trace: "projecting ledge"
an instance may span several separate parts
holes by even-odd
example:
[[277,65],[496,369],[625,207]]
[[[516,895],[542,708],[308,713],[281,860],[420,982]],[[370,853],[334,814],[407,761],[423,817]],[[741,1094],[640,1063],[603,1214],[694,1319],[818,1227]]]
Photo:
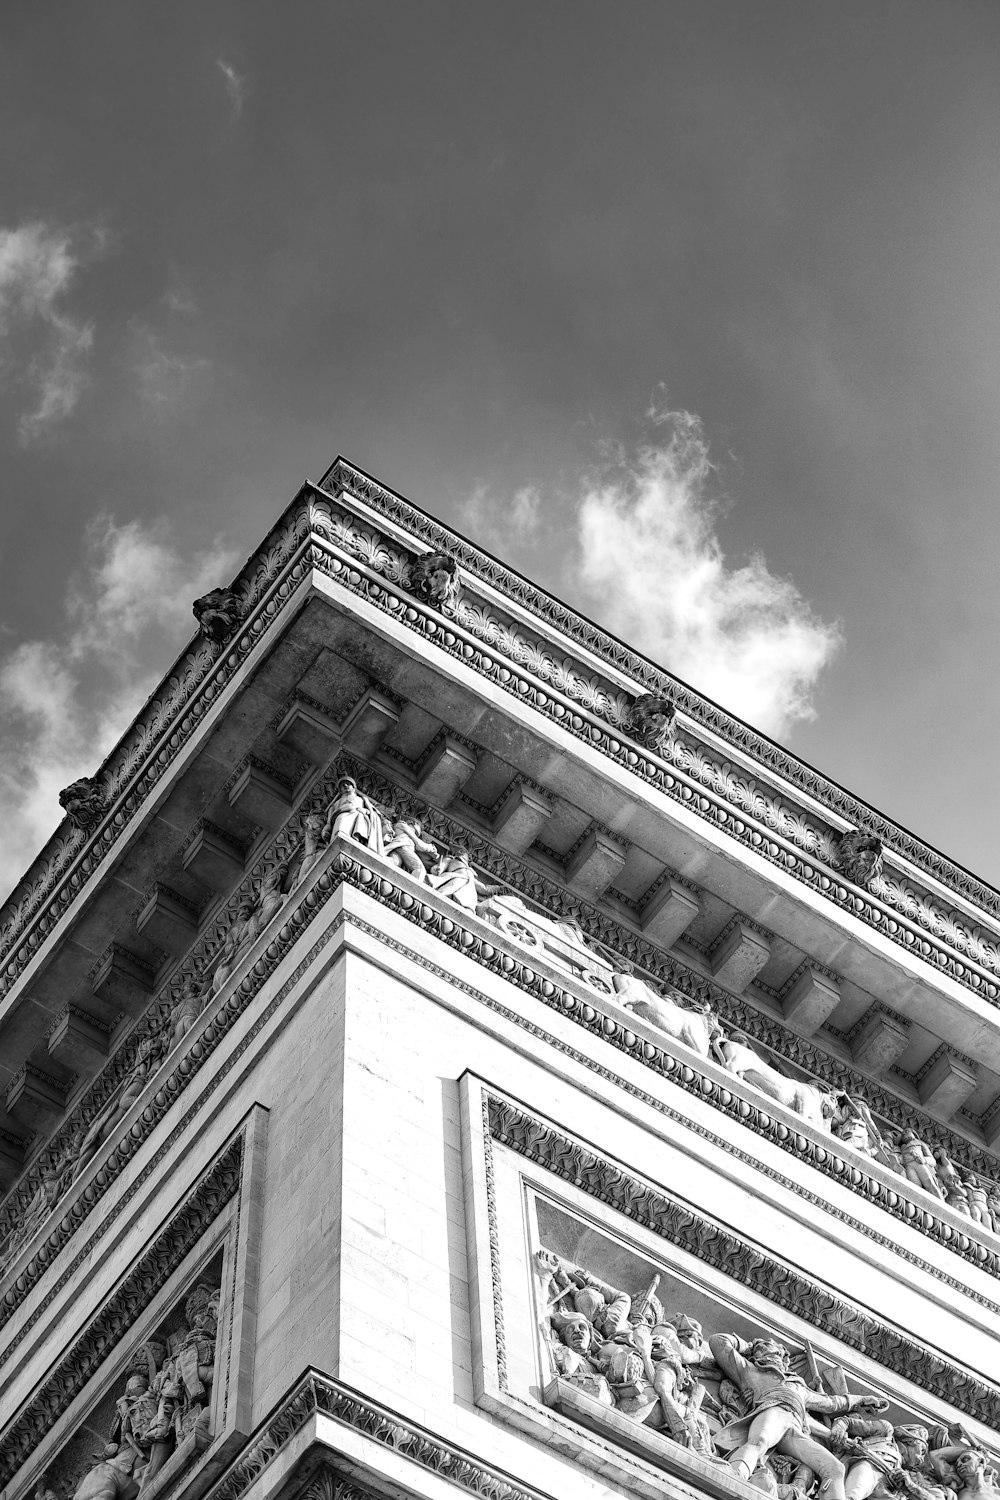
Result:
[[957,1056],[945,1049],[941,1052],[918,1085],[918,1093],[922,1105],[935,1114],[948,1119],[960,1108],[976,1089],[978,1081],[974,1070]]
[[672,946],[697,916],[700,908],[697,899],[686,889],[671,879],[667,879],[646,903],[641,912],[641,931],[653,942],[665,947]]
[[539,835],[551,816],[553,809],[552,801],[519,782],[505,799],[494,820],[493,837],[502,848],[517,855],[524,854]]
[[712,977],[735,993],[741,993],[755,976],[764,968],[770,956],[770,947],[766,939],[759,931],[745,923],[736,920],[710,953]]
[[591,829],[566,866],[566,880],[573,890],[591,900],[598,899],[611,884],[624,865],[626,856],[619,844],[597,829]]

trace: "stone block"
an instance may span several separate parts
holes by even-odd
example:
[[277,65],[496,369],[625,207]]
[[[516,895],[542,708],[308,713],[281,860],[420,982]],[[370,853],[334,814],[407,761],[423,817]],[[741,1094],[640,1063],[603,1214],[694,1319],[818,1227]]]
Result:
[[643,906],[640,920],[642,933],[651,941],[663,947],[672,946],[698,914],[700,908],[697,900],[689,891],[671,879],[667,879]]
[[223,831],[210,825],[202,825],[183,856],[183,869],[192,875],[210,891],[224,893],[232,889],[242,876],[244,867],[243,855],[239,847],[229,839]]
[[710,964],[713,977],[720,983],[736,993],[741,993],[764,967],[770,956],[770,947],[765,937],[756,930],[737,920],[714,947],[710,955]]
[[49,1054],[60,1063],[76,1072],[96,1070],[108,1056],[110,1029],[96,1016],[71,1003],[66,1006],[49,1035],[47,1045]]
[[550,800],[522,783],[518,783],[507,797],[496,815],[493,825],[493,837],[499,846],[516,855],[522,855],[536,839],[552,814],[553,805]]
[[197,936],[198,924],[192,909],[175,895],[158,886],[136,919],[137,930],[142,936],[167,953],[176,956],[185,953]]
[[420,770],[417,783],[421,796],[435,806],[446,807],[475,772],[477,761],[476,756],[458,740],[446,734],[434,747]]
[[63,1115],[66,1105],[66,1094],[64,1085],[31,1063],[25,1063],[14,1076],[6,1091],[4,1102],[7,1110],[18,1122],[37,1132],[48,1132]]
[[93,994],[115,1011],[121,1011],[135,1018],[145,1010],[153,987],[154,977],[149,968],[134,955],[118,945],[114,945],[96,973],[92,985]]
[[368,689],[348,715],[341,729],[344,744],[358,757],[364,759],[370,758],[378,748],[385,735],[399,722],[399,711],[396,706],[388,697],[374,689]]
[[276,732],[278,740],[308,761],[318,765],[324,765],[338,753],[342,743],[340,730],[335,720],[317,704],[296,699],[278,724]]
[[783,1014],[786,1021],[802,1034],[811,1035],[820,1028],[840,1003],[841,995],[835,981],[808,966],[798,978],[782,1002]]
[[275,830],[283,824],[287,817],[291,806],[291,795],[285,784],[258,762],[251,761],[243,770],[229,792],[229,805],[254,823],[268,830]]
[[625,852],[618,843],[594,827],[585,837],[582,843],[570,859],[566,868],[566,882],[578,893],[591,900],[598,899],[612,883],[625,864]]
[[978,1081],[974,1070],[951,1052],[944,1049],[918,1084],[918,1092],[921,1103],[929,1110],[943,1118],[950,1118],[974,1092]]
[[865,1022],[852,1046],[852,1056],[857,1065],[874,1074],[880,1074],[888,1070],[904,1052],[909,1042],[909,1025],[901,1018],[883,1011],[878,1011]]

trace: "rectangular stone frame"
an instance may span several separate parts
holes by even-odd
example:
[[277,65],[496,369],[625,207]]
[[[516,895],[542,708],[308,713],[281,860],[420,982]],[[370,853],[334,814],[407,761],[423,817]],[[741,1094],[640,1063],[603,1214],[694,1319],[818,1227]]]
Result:
[[[715,1496],[760,1496],[760,1492],[714,1464],[591,1400],[543,1372],[532,1290],[531,1255],[538,1242],[533,1199],[537,1194],[648,1260],[675,1269],[677,1276],[742,1315],[775,1330],[776,1337],[800,1348],[808,1337],[820,1358],[843,1365],[862,1388],[877,1388],[928,1424],[952,1422],[957,1414],[890,1368],[855,1355],[828,1330],[821,1329],[605,1203],[583,1181],[575,1183],[495,1141],[486,1115],[489,1100],[509,1102],[504,1091],[467,1072],[460,1078],[463,1166],[467,1228],[475,1403],[593,1471],[648,1498],[663,1496],[665,1481],[672,1492],[689,1493],[691,1486]],[[574,1137],[520,1102],[510,1101],[539,1131]],[[558,1399],[561,1411],[544,1403]]]
[[[45,1415],[46,1396],[72,1382],[78,1386],[29,1455],[10,1476],[4,1490],[5,1500],[26,1500],[59,1451],[120,1376],[127,1352],[148,1337],[172,1304],[197,1280],[200,1272],[221,1250],[223,1258],[216,1372],[211,1405],[211,1439],[199,1455],[185,1445],[172,1456],[142,1498],[152,1500],[169,1492],[172,1500],[194,1500],[208,1488],[244,1445],[251,1430],[261,1223],[268,1109],[255,1103],[184,1198],[174,1205],[147,1246],[126,1272],[118,1291],[109,1297],[4,1432],[0,1455],[10,1434]],[[76,1372],[87,1367],[86,1349],[109,1319],[114,1320],[120,1292],[132,1278],[140,1285],[144,1299],[142,1311],[98,1365],[81,1376]],[[197,1202],[201,1213],[197,1235],[181,1257],[157,1278],[157,1259],[169,1258],[169,1243]],[[237,1181],[230,1192],[220,1180],[220,1171],[237,1156]]]

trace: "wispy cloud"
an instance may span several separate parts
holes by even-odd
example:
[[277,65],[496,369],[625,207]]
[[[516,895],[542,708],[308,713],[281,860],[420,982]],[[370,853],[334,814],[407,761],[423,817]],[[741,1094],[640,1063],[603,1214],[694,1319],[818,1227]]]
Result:
[[795,722],[814,717],[812,695],[819,676],[842,642],[839,626],[821,621],[791,580],[774,575],[760,553],[737,565],[727,562],[717,530],[720,514],[709,493],[713,470],[701,422],[692,413],[654,409],[647,413],[655,438],[631,454],[618,450],[609,464],[585,483],[575,505],[579,568],[569,588],[602,623],[730,710],[771,734],[784,735]]
[[[94,325],[69,315],[62,304],[83,260],[68,232],[37,222],[10,229],[0,229],[0,351],[4,373],[13,373],[33,394],[33,406],[19,418],[18,432],[23,442],[30,442],[54,423],[69,415],[77,403],[86,380],[86,358],[93,341]],[[9,344],[15,330],[22,331],[28,341],[23,370],[13,370]],[[91,236],[90,256],[107,243],[100,234]]]
[[238,118],[242,111],[246,89],[246,78],[238,72],[234,66],[224,59],[218,58],[215,63],[223,76],[234,117]]
[[530,485],[521,487],[510,496],[498,496],[487,484],[479,483],[461,509],[460,524],[473,538],[487,547],[508,555],[520,544],[534,539],[538,532],[542,517],[542,497],[538,486]]
[[159,335],[146,325],[136,322],[132,326],[134,349],[134,366],[138,391],[143,401],[163,415],[168,408],[177,406],[191,393],[194,383],[210,366],[210,361],[203,357],[179,354],[166,348]]
[[0,825],[4,830],[0,859],[0,895],[14,884],[62,817],[57,792],[79,775],[92,774],[136,713],[165,666],[172,648],[179,647],[194,629],[191,601],[230,576],[236,558],[218,542],[194,560],[179,555],[164,524],[118,523],[102,515],[87,530],[84,565],[66,593],[62,631],[47,640],[27,641],[0,658]]

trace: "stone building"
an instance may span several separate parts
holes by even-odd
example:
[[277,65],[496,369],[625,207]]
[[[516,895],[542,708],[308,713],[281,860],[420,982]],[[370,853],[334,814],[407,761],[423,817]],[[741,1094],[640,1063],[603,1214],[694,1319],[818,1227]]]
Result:
[[0,1484],[3,1500],[387,1499],[588,1500],[609,1496],[891,1496],[976,1500],[993,1493],[1000,1424],[996,1339],[1000,1323],[1000,897],[961,869],[350,465],[339,460],[318,486],[305,486],[236,578],[195,603],[199,631],[103,766],[61,794],[67,817],[2,911],[0,979]]

